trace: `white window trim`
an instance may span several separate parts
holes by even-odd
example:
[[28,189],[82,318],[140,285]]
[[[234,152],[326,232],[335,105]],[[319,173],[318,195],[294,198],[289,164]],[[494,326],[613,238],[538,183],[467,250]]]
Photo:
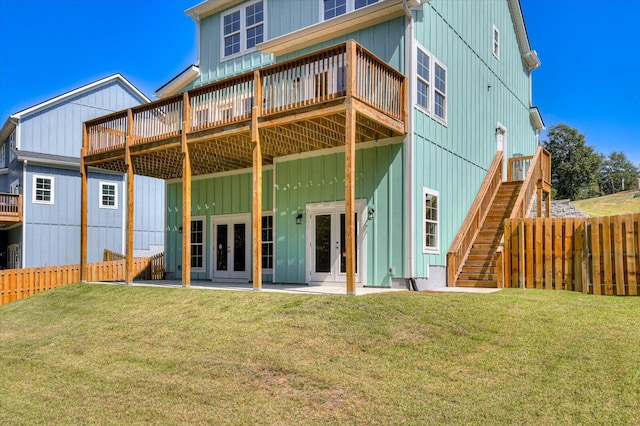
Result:
[[7,145],[3,143],[3,144],[0,145],[0,168],[5,168],[7,167],[6,160],[6,149]]
[[[99,193],[99,208],[106,209],[118,209],[118,184],[115,182],[100,182],[99,185],[100,190]],[[114,187],[114,205],[112,206],[103,204],[103,195],[104,197],[103,188],[108,185]]]
[[[53,205],[55,202],[55,180],[54,176],[44,175],[33,175],[32,201],[34,204],[38,204]],[[50,189],[51,194],[50,201],[37,200],[36,197],[37,190],[36,185],[37,179],[49,179],[51,182],[51,191]]]
[[[491,50],[494,57],[499,60],[500,58],[500,33],[496,25],[493,25],[493,29],[491,35]],[[496,33],[498,35],[497,42],[497,44],[495,38]]]
[[[272,265],[275,265],[275,250],[274,252],[275,246],[275,217],[273,213],[269,211],[267,212],[263,212],[262,216],[265,217],[270,216],[272,219],[272,224],[271,228],[272,232],[272,238],[271,242],[272,246]],[[262,270],[263,274],[273,274],[274,269],[273,268],[264,268],[263,266]],[[261,242],[264,244],[264,241]]]
[[[202,242],[202,268],[191,267],[191,272],[196,273],[205,273],[206,271],[207,254],[206,253],[206,240],[207,236],[206,229],[206,216],[192,216],[191,221],[202,221],[202,237],[203,235]],[[183,225],[183,236],[185,232],[191,232],[191,225],[186,230]],[[191,240],[191,245],[195,245],[194,244]],[[189,261],[191,262],[191,258]]]
[[[449,75],[447,67],[440,61],[434,57],[433,60],[434,67],[433,72],[433,79],[432,88],[433,86],[432,106],[433,118],[437,121],[441,123],[446,126],[448,119],[448,79]],[[435,67],[436,65],[442,68],[445,72],[445,93],[440,92],[436,87],[435,76]],[[435,112],[436,92],[440,94],[444,97],[444,117],[438,116]]]
[[[227,11],[220,15],[220,60],[224,61],[243,56],[243,55],[258,50],[255,46],[249,49],[246,48],[247,39],[246,34],[247,29],[246,24],[246,9],[250,6],[259,2],[262,1],[263,5],[263,19],[262,23],[263,27],[263,42],[267,40],[267,0],[255,0],[250,2],[244,3],[234,8]],[[224,30],[224,17],[238,11],[240,12],[240,51],[227,56],[225,56],[225,45],[224,41],[225,37]]]
[[[441,202],[439,191],[423,187],[422,206],[422,231],[423,253],[428,254],[440,254],[440,242],[441,224],[440,217],[441,219],[441,214],[440,210]],[[436,196],[438,201],[437,206],[437,220],[435,221],[436,225],[436,247],[427,247],[426,242],[426,227],[425,229],[426,218],[425,203],[427,194],[428,195]]]
[[[415,53],[415,59],[412,64],[412,73],[414,78],[411,83],[413,85],[412,94],[414,106],[426,115],[430,117],[445,126],[448,124],[448,110],[449,88],[448,84],[449,78],[449,72],[447,67],[428,50],[414,39],[416,48],[429,57],[429,62],[428,103],[428,107],[426,108],[418,103],[417,88],[418,73],[417,66],[417,50]],[[435,114],[435,97],[436,91],[442,94],[435,86],[435,66],[436,64],[444,70],[446,75],[445,84],[445,93],[443,94],[445,102],[444,107],[444,119]]]
[[[355,9],[355,0],[346,0],[346,12],[343,14],[334,16],[334,17],[327,19],[324,18],[324,11],[325,13],[324,6],[325,0],[319,0],[319,12],[320,22],[330,21],[331,20],[350,13],[356,10],[362,9],[372,5],[368,5]],[[376,3],[384,0],[376,0],[375,4]]]

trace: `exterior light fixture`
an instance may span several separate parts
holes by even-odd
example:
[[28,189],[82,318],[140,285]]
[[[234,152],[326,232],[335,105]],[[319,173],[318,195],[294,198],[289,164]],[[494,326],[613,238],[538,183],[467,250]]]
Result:
[[303,222],[302,221],[303,216],[302,212],[298,212],[297,216],[296,217],[296,224],[299,225]]
[[181,225],[178,229],[179,234],[182,234],[183,232],[183,228]]
[[367,219],[369,220],[373,220],[375,215],[375,209],[372,207],[371,206],[368,210],[367,215]]

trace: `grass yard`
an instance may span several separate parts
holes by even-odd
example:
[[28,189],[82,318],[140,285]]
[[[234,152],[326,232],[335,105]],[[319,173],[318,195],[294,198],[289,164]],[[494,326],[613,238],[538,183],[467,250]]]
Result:
[[626,191],[594,198],[582,200],[572,201],[574,205],[586,213],[593,217],[619,215],[635,213],[640,213],[640,198],[634,198],[635,194],[640,193],[636,190]]
[[397,293],[356,297],[213,291],[74,284],[0,307],[0,424],[370,424],[640,424],[640,298],[600,297],[568,292],[505,290],[493,295]]

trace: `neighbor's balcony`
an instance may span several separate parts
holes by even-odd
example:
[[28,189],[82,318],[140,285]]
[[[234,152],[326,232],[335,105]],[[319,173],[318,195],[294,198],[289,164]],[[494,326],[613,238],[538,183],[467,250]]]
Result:
[[9,226],[23,221],[22,212],[22,195],[4,193],[0,193],[0,226]]
[[356,112],[356,143],[404,135],[406,131],[406,79],[402,74],[353,41],[349,41],[311,54],[197,88],[176,96],[115,113],[85,123],[84,164],[125,172],[125,147],[129,148],[135,173],[168,179],[181,176],[181,143],[185,132],[192,159],[193,174],[203,174],[252,166],[251,132],[252,114],[256,114],[265,164],[269,164],[275,157],[319,149],[344,145],[346,107],[353,107]]

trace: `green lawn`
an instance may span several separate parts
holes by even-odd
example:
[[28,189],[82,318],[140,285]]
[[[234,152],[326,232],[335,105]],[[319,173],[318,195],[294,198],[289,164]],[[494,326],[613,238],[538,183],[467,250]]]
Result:
[[640,198],[634,198],[635,194],[640,192],[633,190],[631,191],[626,191],[600,197],[582,200],[572,201],[574,205],[586,213],[593,217],[619,215],[635,213],[640,213]]
[[421,424],[640,424],[640,298],[600,297],[567,292],[506,290],[490,295],[407,293],[394,293],[357,297],[277,294],[74,284],[0,307],[0,424]]

